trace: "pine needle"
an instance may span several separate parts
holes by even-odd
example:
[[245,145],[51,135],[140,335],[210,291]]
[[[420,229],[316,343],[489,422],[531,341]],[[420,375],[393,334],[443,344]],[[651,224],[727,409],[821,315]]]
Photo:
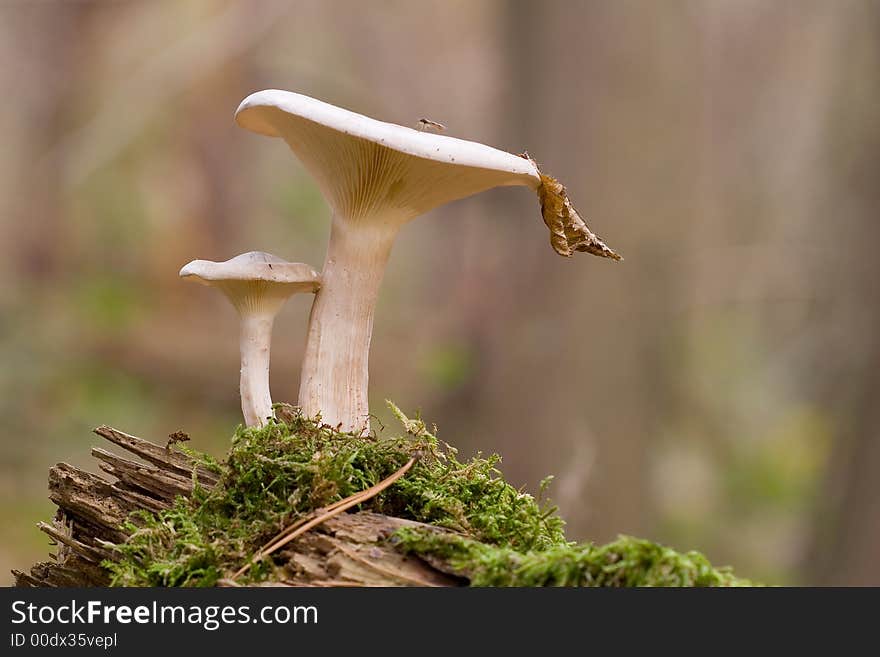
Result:
[[390,476],[371,487],[333,504],[318,510],[311,516],[300,519],[281,532],[258,551],[250,561],[241,568],[231,577],[233,581],[246,572],[255,563],[284,546],[296,538],[331,518],[370,499],[389,487],[406,474],[416,461],[414,457],[408,460],[400,469]]

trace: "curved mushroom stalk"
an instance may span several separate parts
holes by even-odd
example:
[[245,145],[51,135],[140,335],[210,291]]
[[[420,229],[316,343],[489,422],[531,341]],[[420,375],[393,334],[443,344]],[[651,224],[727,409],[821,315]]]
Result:
[[[283,138],[317,182],[334,215],[322,281],[313,306],[300,388],[299,405],[309,418],[320,414],[324,422],[350,432],[368,432],[368,357],[375,304],[383,273],[397,232],[408,221],[440,205],[498,186],[523,185],[540,192],[545,180],[532,159],[501,151],[485,145],[382,122],[291,92],[268,90],[253,94],[244,100],[235,114],[240,126],[263,135]],[[556,205],[543,200],[548,218]],[[553,217],[554,227],[571,224]]]
[[269,378],[271,336],[275,314],[242,315],[240,325],[240,356],[241,360],[240,379],[240,395],[242,411],[246,426],[263,426],[273,414]]
[[270,254],[259,252],[249,252],[224,262],[197,260],[190,262],[180,270],[180,276],[220,289],[237,310],[240,318],[240,394],[242,411],[246,426],[264,426],[273,415],[269,379],[271,336],[275,316],[289,297],[299,292],[315,292],[320,286],[320,276],[310,267],[301,263],[290,263]]

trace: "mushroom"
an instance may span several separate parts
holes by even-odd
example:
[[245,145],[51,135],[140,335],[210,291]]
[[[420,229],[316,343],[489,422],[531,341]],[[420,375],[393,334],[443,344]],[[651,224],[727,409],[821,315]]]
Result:
[[531,158],[504,152],[486,145],[383,122],[296,93],[268,89],[248,96],[234,114],[238,125],[259,134],[283,138],[315,180],[332,210],[332,226],[321,285],[312,307],[298,403],[306,417],[320,416],[326,423],[351,432],[368,432],[368,356],[377,294],[395,236],[404,224],[442,204],[499,186],[523,185],[539,192],[546,221],[558,240],[589,238],[577,224],[566,233],[569,222],[556,212],[574,212],[569,203],[552,202],[565,196],[562,184],[549,193],[543,182],[554,180],[542,174]]
[[180,269],[179,276],[220,289],[237,310],[240,317],[240,354],[241,358],[240,389],[242,412],[247,426],[262,426],[273,416],[269,380],[271,336],[274,318],[286,300],[294,294],[301,292],[315,293],[320,287],[320,276],[308,265],[301,263],[291,263],[271,254],[256,251],[242,254],[224,262],[194,260]]

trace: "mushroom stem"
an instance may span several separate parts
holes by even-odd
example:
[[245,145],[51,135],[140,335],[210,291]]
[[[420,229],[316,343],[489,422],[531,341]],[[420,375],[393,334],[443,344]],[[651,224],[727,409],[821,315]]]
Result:
[[242,315],[240,326],[240,353],[241,357],[240,392],[242,410],[246,426],[262,427],[267,423],[267,419],[273,415],[269,381],[270,347],[274,315],[270,314]]
[[362,219],[344,219],[334,215],[321,286],[316,296],[310,315],[307,342],[302,369],[299,404],[306,417],[321,416],[323,422],[347,432],[365,433],[369,431],[368,380],[368,359],[376,300],[388,258],[400,224],[396,221],[366,221]]

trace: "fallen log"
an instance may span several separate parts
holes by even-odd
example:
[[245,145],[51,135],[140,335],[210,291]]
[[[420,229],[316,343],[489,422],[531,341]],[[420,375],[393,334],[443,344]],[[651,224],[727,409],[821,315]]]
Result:
[[[52,522],[39,522],[37,528],[46,534],[57,548],[48,561],[36,563],[28,572],[13,570],[16,586],[49,587],[89,587],[110,585],[110,574],[101,563],[114,559],[114,547],[129,537],[123,525],[134,511],[158,512],[170,508],[176,497],[191,495],[194,482],[207,490],[217,485],[221,477],[171,445],[163,446],[106,426],[95,429],[97,435],[128,452],[129,456],[121,456],[98,446],[90,450],[106,478],[64,463],[53,466],[49,472],[49,498],[59,508]],[[401,527],[419,527],[420,523],[369,512],[341,514],[328,520],[286,546],[273,558],[282,564],[278,576],[262,585],[301,586],[454,586],[466,584],[466,580],[448,574],[417,557],[404,555],[385,540]],[[221,580],[220,585],[238,586],[232,580]]]

